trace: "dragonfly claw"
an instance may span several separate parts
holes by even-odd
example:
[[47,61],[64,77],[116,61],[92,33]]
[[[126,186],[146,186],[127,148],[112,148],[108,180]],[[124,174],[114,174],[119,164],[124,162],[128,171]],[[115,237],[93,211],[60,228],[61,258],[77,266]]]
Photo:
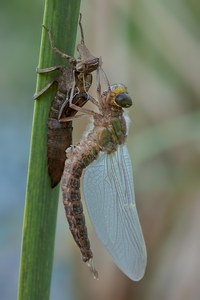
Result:
[[87,261],[87,264],[95,280],[96,278],[98,280],[99,279],[97,270],[95,269],[94,264],[92,259],[89,259],[88,263]]

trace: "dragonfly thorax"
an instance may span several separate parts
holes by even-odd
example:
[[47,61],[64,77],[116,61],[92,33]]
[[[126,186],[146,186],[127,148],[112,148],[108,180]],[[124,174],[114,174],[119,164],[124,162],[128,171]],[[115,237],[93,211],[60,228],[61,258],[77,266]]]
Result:
[[119,145],[125,143],[126,135],[126,123],[124,118],[122,115],[119,117],[112,117],[110,116],[106,118],[104,117],[96,119],[95,122],[94,130],[96,137],[97,143],[99,144],[101,151],[109,153],[115,152],[118,146]]

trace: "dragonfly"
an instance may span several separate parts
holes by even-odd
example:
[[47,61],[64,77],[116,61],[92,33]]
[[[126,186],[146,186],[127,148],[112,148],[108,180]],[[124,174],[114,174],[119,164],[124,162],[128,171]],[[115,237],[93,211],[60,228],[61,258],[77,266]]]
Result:
[[102,93],[100,83],[98,84],[97,93],[97,100],[93,98],[93,102],[97,107],[98,112],[89,110],[83,112],[90,115],[93,120],[93,128],[74,146],[69,147],[66,151],[66,159],[61,186],[62,190],[63,202],[70,230],[76,243],[80,249],[83,261],[87,263],[95,279],[98,278],[98,273],[94,265],[93,258],[93,254],[90,246],[81,199],[80,186],[80,179],[83,174],[83,193],[89,217],[98,237],[113,259],[116,264],[131,280],[138,281],[144,276],[147,260],[147,256],[145,243],[136,208],[131,160],[126,146],[127,130],[127,121],[124,115],[125,110],[132,105],[132,101],[127,91],[127,88],[122,84],[116,84],[110,85],[108,81],[108,89]]
[[[48,34],[51,47],[54,52],[69,62],[69,66],[62,65],[45,68],[37,68],[37,74],[46,74],[55,71],[59,71],[59,75],[57,76],[40,91],[34,95],[34,99],[38,99],[42,95],[54,84],[57,83],[57,91],[54,99],[52,102],[48,119],[47,142],[48,171],[51,181],[51,187],[54,188],[59,183],[63,173],[63,170],[66,157],[65,152],[66,148],[72,144],[72,121],[64,122],[59,121],[63,119],[74,115],[78,112],[72,108],[73,104],[77,107],[83,107],[88,100],[87,93],[92,83],[92,72],[98,69],[100,64],[102,64],[101,59],[92,55],[86,46],[84,40],[84,35],[81,20],[81,13],[80,15],[79,24],[81,35],[81,41],[77,46],[77,50],[80,58],[76,59],[60,51],[54,44],[51,32],[48,28],[43,25]],[[70,101],[71,106],[68,105]]]

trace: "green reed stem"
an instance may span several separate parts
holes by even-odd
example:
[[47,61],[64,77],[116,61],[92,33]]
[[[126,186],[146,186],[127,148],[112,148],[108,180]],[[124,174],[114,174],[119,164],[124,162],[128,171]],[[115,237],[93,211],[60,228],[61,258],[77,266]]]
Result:
[[[50,180],[47,170],[47,151],[46,147],[47,143],[47,121],[50,108],[51,102],[55,94],[55,86],[42,95],[39,100],[35,101],[34,109],[31,144],[29,164],[25,207],[23,228],[22,245],[18,294],[18,300],[45,300],[49,299],[54,249],[57,209],[58,203],[59,187],[52,189],[50,185]],[[64,52],[70,55],[73,55],[75,44],[80,5],[80,0],[46,0],[45,4],[43,24],[51,30],[56,46]],[[50,47],[47,32],[42,29],[42,35],[40,51],[39,64],[40,68],[48,67],[65,63],[59,56],[55,55]],[[55,74],[49,75],[38,75],[36,92],[39,91],[50,82]]]

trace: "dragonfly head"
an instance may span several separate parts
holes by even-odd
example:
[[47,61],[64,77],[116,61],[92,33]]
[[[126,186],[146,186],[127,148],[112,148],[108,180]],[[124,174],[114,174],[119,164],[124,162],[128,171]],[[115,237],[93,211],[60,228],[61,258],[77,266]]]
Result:
[[84,61],[78,60],[76,61],[78,61],[76,65],[76,71],[80,73],[90,73],[94,71],[98,68],[99,64],[99,58],[91,57],[93,58],[90,58]]
[[116,106],[123,108],[127,108],[131,106],[132,104],[132,100],[129,95],[127,91],[127,87],[122,84],[114,84],[110,86],[111,94],[111,95],[113,99],[113,104]]

